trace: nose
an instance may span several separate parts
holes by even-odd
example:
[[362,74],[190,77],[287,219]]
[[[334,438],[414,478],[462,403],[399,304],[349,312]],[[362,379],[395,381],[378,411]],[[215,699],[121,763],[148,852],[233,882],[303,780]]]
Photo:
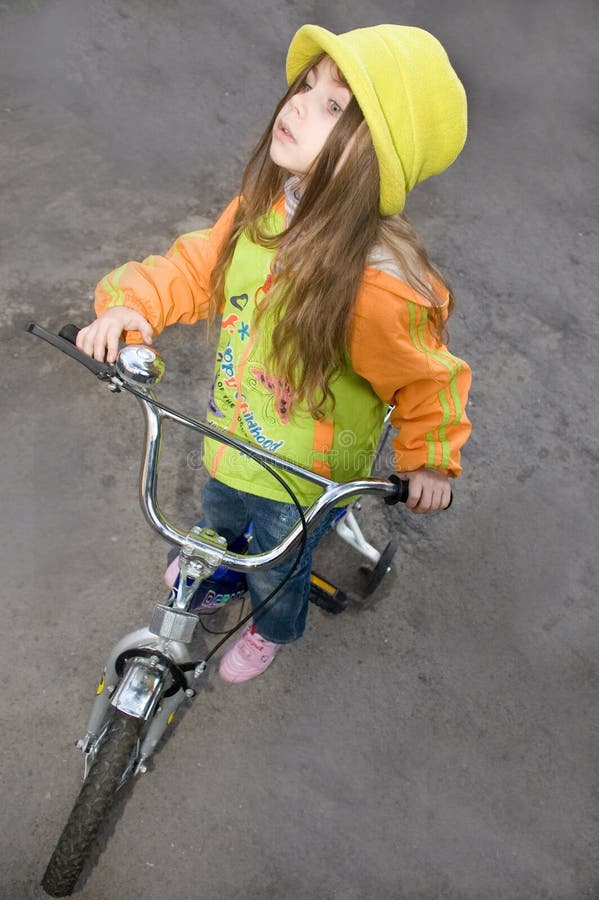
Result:
[[289,108],[298,114],[300,118],[304,115],[305,111],[305,104],[304,100],[305,94],[297,93],[290,98],[289,103]]

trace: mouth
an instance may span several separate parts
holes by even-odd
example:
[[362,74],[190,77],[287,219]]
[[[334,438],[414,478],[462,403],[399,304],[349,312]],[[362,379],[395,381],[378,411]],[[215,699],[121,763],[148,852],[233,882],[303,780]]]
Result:
[[276,125],[275,130],[275,136],[284,141],[295,142],[295,138],[292,132],[283,120],[279,119]]

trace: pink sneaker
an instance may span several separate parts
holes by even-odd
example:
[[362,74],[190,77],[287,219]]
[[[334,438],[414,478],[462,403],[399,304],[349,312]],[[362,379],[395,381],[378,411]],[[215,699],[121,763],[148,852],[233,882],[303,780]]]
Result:
[[169,589],[172,589],[179,573],[179,555],[177,554],[168,565],[164,573],[164,582]]
[[222,657],[219,668],[219,674],[226,681],[232,683],[239,683],[247,681],[263,673],[273,660],[281,645],[266,640],[258,633],[253,623],[249,622],[241,635],[229,650]]

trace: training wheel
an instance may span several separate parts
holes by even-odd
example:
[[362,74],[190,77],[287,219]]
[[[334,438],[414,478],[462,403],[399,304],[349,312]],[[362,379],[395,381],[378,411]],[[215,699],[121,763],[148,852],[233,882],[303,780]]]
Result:
[[367,597],[375,591],[387,573],[389,569],[394,556],[399,546],[399,538],[393,538],[387,545],[381,554],[380,558],[376,565],[371,569],[365,566],[361,566],[361,570],[367,574],[367,580],[365,585],[361,592],[363,597]]

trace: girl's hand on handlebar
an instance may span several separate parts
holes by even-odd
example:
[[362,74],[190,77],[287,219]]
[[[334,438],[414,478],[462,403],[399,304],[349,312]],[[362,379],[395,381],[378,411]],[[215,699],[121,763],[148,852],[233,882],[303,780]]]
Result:
[[141,314],[134,310],[124,306],[110,309],[105,312],[89,325],[81,329],[77,335],[76,346],[82,351],[100,362],[104,361],[105,357],[107,362],[112,363],[116,360],[120,336],[123,331],[140,331],[143,343],[152,344],[152,328],[148,322]]
[[410,472],[399,472],[398,476],[403,480],[409,480],[409,495],[405,505],[413,512],[420,514],[429,514],[448,508],[451,498],[451,490],[448,475],[438,470],[430,468],[423,468]]

